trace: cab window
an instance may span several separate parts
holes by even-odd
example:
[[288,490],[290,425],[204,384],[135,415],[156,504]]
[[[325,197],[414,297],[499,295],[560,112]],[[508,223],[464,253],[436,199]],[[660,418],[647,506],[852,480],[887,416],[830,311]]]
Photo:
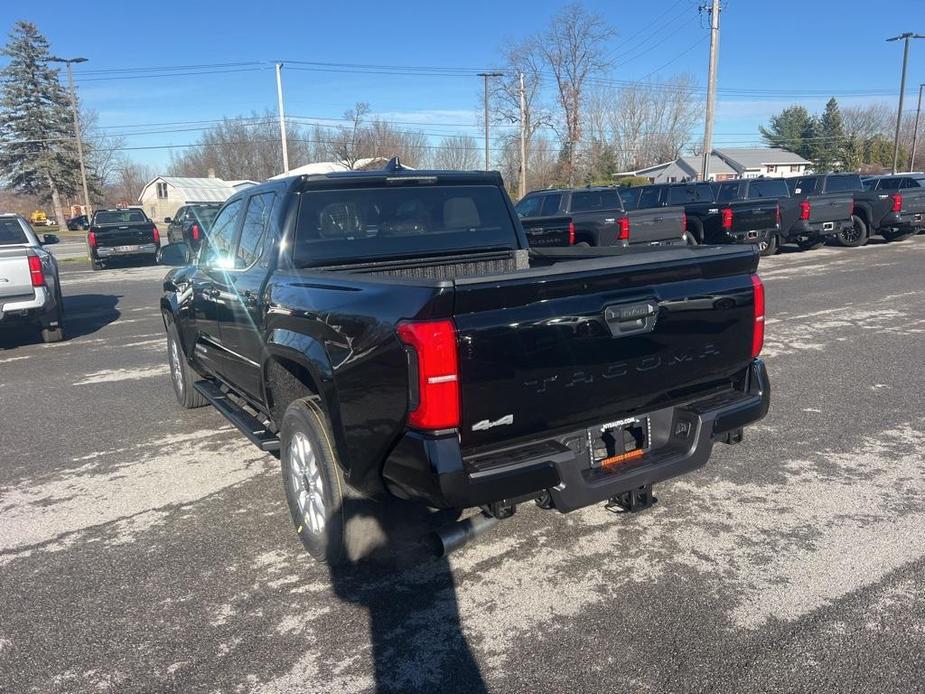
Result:
[[242,227],[235,260],[235,266],[239,269],[246,269],[255,263],[262,253],[266,232],[276,195],[272,193],[265,193],[252,196],[249,200]]
[[219,213],[207,236],[207,243],[203,245],[199,258],[199,266],[226,269],[232,269],[234,265],[234,239],[243,209],[243,199],[239,198],[228,203]]

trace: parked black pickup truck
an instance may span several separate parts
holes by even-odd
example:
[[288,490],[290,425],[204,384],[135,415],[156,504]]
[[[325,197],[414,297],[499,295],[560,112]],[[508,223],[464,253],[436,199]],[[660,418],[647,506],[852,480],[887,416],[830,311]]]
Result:
[[93,215],[87,239],[89,259],[94,270],[104,269],[109,259],[125,257],[141,258],[153,261],[160,246],[160,240],[158,228],[140,208],[120,208],[97,210]]
[[[565,512],[601,501],[635,511],[653,502],[650,485],[705,465],[715,442],[738,443],[744,427],[764,416],[769,406],[769,383],[763,361],[764,289],[756,273],[758,254],[752,247],[555,248],[531,250],[498,173],[406,170],[393,160],[385,170],[311,175],[273,180],[237,193],[221,208],[195,266],[177,267],[165,277],[162,305],[174,391],[185,408],[211,403],[260,448],[280,451],[285,489],[294,525],[310,554],[334,563],[367,543],[369,523],[352,523],[347,501],[399,497],[450,510],[481,507],[479,528],[512,514],[518,503],[530,501]],[[184,244],[161,249],[165,265],[189,262]]]
[[877,195],[879,199],[889,198],[890,202],[890,212],[898,215],[895,233],[890,240],[900,240],[912,234],[925,230],[925,173],[909,173],[886,176],[865,177],[862,182],[866,191]]
[[679,207],[668,207],[656,210],[652,209],[629,210],[625,208],[618,187],[587,187],[586,188],[547,190],[530,192],[518,202],[515,209],[522,220],[528,220],[537,216],[565,215],[570,217],[575,229],[575,246],[585,247],[661,245],[684,245],[688,243],[683,208]]
[[717,203],[714,187],[710,183],[690,182],[691,183],[659,184],[627,188],[621,194],[627,209],[645,209],[669,206],[682,206],[686,216],[686,228],[691,241],[702,244],[745,243],[756,244],[765,255],[769,241],[779,231],[779,218],[776,200],[729,201],[721,205]]
[[[867,234],[857,208],[855,192],[863,189],[858,174],[818,174],[785,179],[792,198],[796,199],[801,210],[795,234],[792,228],[788,240],[796,240],[799,246],[805,250],[821,246],[826,240],[831,239],[842,245],[849,246],[863,245],[867,239]],[[808,227],[806,235],[801,232],[804,227]],[[821,221],[822,232],[817,231]]]
[[551,216],[549,217],[532,217],[528,219],[522,219],[521,223],[530,247],[558,247],[575,245],[576,239],[576,228],[570,216]]
[[772,255],[778,252],[780,244],[790,241],[801,243],[801,239],[805,240],[803,246],[812,246],[817,238],[812,232],[812,202],[808,200],[799,200],[792,198],[786,181],[781,178],[751,178],[714,183],[717,201],[722,204],[732,204],[736,201],[758,201],[776,203],[778,218],[777,232],[767,237],[767,244],[761,255]]
[[198,251],[203,238],[208,231],[215,216],[222,204],[218,203],[198,203],[181,206],[173,217],[165,217],[163,222],[169,225],[167,230],[168,242],[173,243],[186,242],[194,252]]

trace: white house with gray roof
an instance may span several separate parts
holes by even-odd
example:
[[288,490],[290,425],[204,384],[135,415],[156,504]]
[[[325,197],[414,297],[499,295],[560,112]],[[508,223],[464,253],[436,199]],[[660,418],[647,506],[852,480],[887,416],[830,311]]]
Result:
[[[779,148],[714,148],[710,158],[710,180],[721,181],[735,178],[784,177],[803,175],[812,166],[811,162],[790,151]],[[683,156],[675,161],[655,165],[638,170],[614,174],[614,178],[633,175],[647,177],[654,183],[666,183],[700,179],[702,164],[702,157],[698,155]]]
[[205,178],[187,177],[158,176],[147,183],[143,188],[138,199],[144,210],[152,220],[160,221],[167,217],[172,217],[180,206],[189,204],[213,202],[223,202],[240,188],[257,184],[253,180],[225,180],[211,176]]

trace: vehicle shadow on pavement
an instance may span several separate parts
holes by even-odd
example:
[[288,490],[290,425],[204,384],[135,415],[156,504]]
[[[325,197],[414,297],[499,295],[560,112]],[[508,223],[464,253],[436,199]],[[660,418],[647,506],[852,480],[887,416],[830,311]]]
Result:
[[[429,533],[456,520],[456,512],[432,512],[417,504],[396,500],[384,504],[348,497],[341,506],[346,523],[372,524],[380,533],[360,555],[329,565],[332,590],[341,601],[366,608],[369,616],[371,656],[377,692],[435,691],[480,694],[488,691],[476,661],[463,633],[453,575],[447,557],[435,558],[432,546],[424,541]],[[420,661],[422,649],[438,651],[442,654],[434,668],[409,669],[406,664]],[[397,593],[393,589],[396,579],[416,589]]]
[[94,294],[64,295],[64,315],[65,335],[67,339],[89,335],[118,320],[121,314],[117,307],[122,295]]

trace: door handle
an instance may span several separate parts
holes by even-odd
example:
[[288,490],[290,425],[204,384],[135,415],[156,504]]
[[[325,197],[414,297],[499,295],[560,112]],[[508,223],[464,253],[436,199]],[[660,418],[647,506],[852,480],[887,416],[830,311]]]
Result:
[[654,219],[653,217],[653,222],[660,222],[664,221],[664,217],[655,217]]

